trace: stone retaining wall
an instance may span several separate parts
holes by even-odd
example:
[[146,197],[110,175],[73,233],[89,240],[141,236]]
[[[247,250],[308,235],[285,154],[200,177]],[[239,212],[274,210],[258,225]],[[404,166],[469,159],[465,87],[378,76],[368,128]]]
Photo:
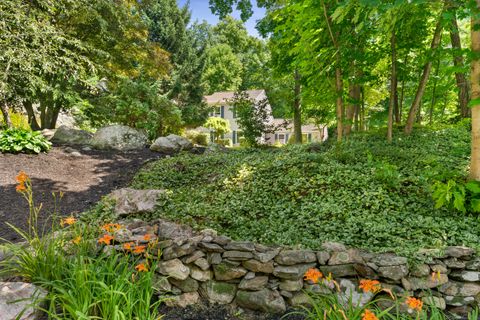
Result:
[[[157,248],[163,251],[158,265],[155,286],[158,293],[171,297],[167,304],[183,307],[199,302],[201,297],[212,303],[225,304],[233,303],[240,307],[266,312],[279,313],[284,312],[289,305],[298,305],[306,302],[305,289],[321,289],[303,281],[304,273],[311,268],[317,268],[325,275],[331,274],[339,284],[342,295],[363,303],[371,300],[372,294],[358,291],[358,283],[360,279],[377,279],[387,288],[399,295],[414,295],[423,299],[425,303],[434,303],[440,308],[459,314],[464,314],[480,303],[480,258],[476,256],[473,249],[465,247],[448,247],[441,258],[433,258],[430,262],[410,267],[406,258],[389,253],[381,254],[374,254],[355,249],[350,249],[339,243],[324,243],[320,250],[298,250],[277,246],[269,246],[243,241],[234,241],[211,230],[195,232],[189,227],[162,220],[148,225],[140,221],[125,223],[127,227],[114,236],[117,242],[138,241],[146,234],[152,234]],[[432,298],[422,297],[426,290],[431,290]],[[117,244],[115,248],[122,251],[122,245]]]

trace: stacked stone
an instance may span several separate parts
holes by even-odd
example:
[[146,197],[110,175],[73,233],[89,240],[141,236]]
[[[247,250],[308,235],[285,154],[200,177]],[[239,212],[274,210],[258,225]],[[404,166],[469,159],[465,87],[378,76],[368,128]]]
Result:
[[[426,304],[434,304],[438,307],[460,314],[464,314],[480,303],[480,257],[474,257],[474,250],[464,247],[448,247],[443,257],[409,268],[406,258],[390,253],[374,254],[355,249],[349,249],[339,243],[324,243],[321,250],[298,250],[277,246],[267,246],[244,241],[234,241],[209,229],[196,233],[189,227],[162,220],[155,227],[158,240],[157,248],[163,250],[158,264],[155,288],[160,295],[171,297],[166,301],[169,305],[182,307],[198,303],[202,297],[211,303],[226,304],[234,304],[243,308],[272,313],[284,313],[288,305],[294,306],[309,303],[304,290],[320,291],[326,288],[303,281],[304,273],[311,268],[317,268],[326,276],[330,275],[339,283],[340,293],[336,289],[331,291],[347,300],[351,297],[356,303],[365,304],[373,298],[373,294],[361,292],[358,288],[359,279],[376,279],[382,283],[382,287],[390,289],[396,294],[421,297]],[[138,241],[140,233],[154,230],[150,227],[139,227],[137,223],[129,224],[120,241]],[[426,290],[431,290],[431,296],[426,295]]]

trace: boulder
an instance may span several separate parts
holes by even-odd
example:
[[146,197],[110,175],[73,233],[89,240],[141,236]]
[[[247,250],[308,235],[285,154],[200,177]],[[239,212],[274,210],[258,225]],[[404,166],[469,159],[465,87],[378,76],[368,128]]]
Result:
[[152,151],[164,153],[169,154],[173,154],[185,150],[189,150],[193,148],[193,144],[187,139],[183,137],[176,135],[172,134],[166,137],[158,137],[150,147]]
[[189,227],[185,225],[178,224],[167,220],[160,219],[157,224],[158,228],[157,234],[159,238],[164,239],[190,238],[193,236],[193,230]]
[[193,148],[193,145],[191,141],[184,137],[179,136],[177,135],[171,134],[165,137],[180,148],[180,151],[189,150]]
[[235,297],[237,290],[235,284],[232,284],[223,282],[211,281],[207,281],[201,285],[202,290],[202,294],[212,303],[224,304],[228,304],[232,302]]
[[227,148],[219,144],[213,143],[212,143],[208,145],[204,152],[206,154],[216,153],[223,152],[227,152],[228,150]]
[[148,140],[145,134],[135,129],[121,125],[114,125],[101,128],[94,134],[91,140],[91,144],[94,148],[104,150],[116,150],[123,151],[143,149],[148,144]]
[[115,207],[115,214],[120,217],[121,216],[128,216],[140,213],[151,213],[155,211],[155,207],[158,199],[164,192],[163,190],[139,190],[127,188],[122,188],[114,191],[110,194],[110,198],[116,202]]
[[51,139],[52,142],[60,144],[73,145],[85,145],[89,144],[93,136],[92,134],[86,131],[72,128],[65,126],[61,126],[56,129]]
[[[20,282],[0,282],[0,319],[10,319],[29,320],[40,319],[40,316],[34,306],[42,302],[46,295],[46,292],[32,284]],[[16,317],[23,312],[22,316],[18,318]]]
[[283,298],[278,291],[271,290],[267,289],[263,289],[259,291],[247,291],[239,290],[236,297],[235,302],[241,307],[265,312],[270,313],[284,313],[286,310],[286,306],[285,302]]

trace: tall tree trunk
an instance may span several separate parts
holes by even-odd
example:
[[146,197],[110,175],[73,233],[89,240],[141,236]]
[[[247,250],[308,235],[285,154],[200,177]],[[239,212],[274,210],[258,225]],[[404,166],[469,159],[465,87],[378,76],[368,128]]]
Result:
[[431,104],[429,112],[429,123],[432,124],[433,122],[433,112],[436,101],[436,91],[438,79],[439,70],[440,66],[440,59],[438,59],[437,62],[435,71],[434,84],[432,90],[432,95]]
[[[454,65],[456,70],[461,70],[465,67],[464,60],[463,56],[461,52],[462,48],[458,25],[456,15],[456,10],[453,8],[452,13],[450,35],[453,52],[453,59]],[[469,88],[467,79],[464,72],[458,71],[455,74],[456,82],[458,89],[458,94],[459,112],[462,118],[466,118],[471,116],[471,111],[468,105],[470,99],[469,94]]]
[[352,82],[349,85],[349,102],[346,108],[345,125],[344,130],[345,136],[346,136],[350,135],[352,128],[355,109],[356,102],[355,101],[355,86]]
[[343,140],[343,108],[344,110],[343,101],[343,82],[341,64],[340,47],[337,39],[339,35],[338,32],[335,37],[332,28],[332,22],[330,17],[328,14],[326,6],[324,1],[322,0],[323,11],[330,37],[334,46],[336,50],[335,57],[336,62],[335,75],[336,106],[337,133],[337,141],[340,142]]
[[[399,115],[398,122],[396,123],[400,124],[402,120],[403,107],[404,103],[405,84],[405,78],[406,78],[405,74],[403,74],[401,88],[402,86],[399,101],[398,111]],[[403,64],[405,69],[406,69],[408,58],[408,54],[409,53],[405,54],[404,62]]]
[[476,10],[472,13],[471,24],[471,43],[473,56],[471,64],[471,77],[472,101],[475,102],[471,110],[472,118],[472,130],[471,153],[470,178],[474,180],[480,181],[480,101],[479,103],[480,95],[480,58],[479,60],[480,53],[480,20],[479,16],[480,8],[480,0],[476,0]]
[[40,127],[37,121],[33,108],[32,102],[30,101],[24,101],[23,104],[25,110],[26,110],[29,124],[31,129],[35,131],[38,130],[40,130]]
[[57,104],[56,103],[53,107],[48,110],[49,112],[48,118],[47,129],[55,129],[59,113],[61,109],[61,107]]
[[390,94],[390,98],[388,111],[387,132],[387,141],[392,143],[393,133],[393,113],[395,105],[395,102],[397,94],[397,73],[396,50],[396,41],[395,26],[391,36],[391,77]]
[[[359,96],[359,101],[355,106],[355,107],[354,114],[355,112],[354,119],[354,129],[357,133],[360,129],[360,125],[359,121],[360,115],[360,98]],[[360,86],[358,86],[358,92],[360,96]]]
[[360,114],[360,131],[365,131],[365,99],[364,88],[362,85],[360,89],[361,95]]
[[3,102],[0,102],[0,107],[3,117],[5,123],[8,129],[12,127],[12,122],[10,117],[9,110],[8,106],[5,101],[1,101]]
[[[405,133],[409,134],[412,132],[416,114],[418,113],[420,106],[422,98],[424,94],[430,73],[432,65],[431,59],[424,65],[423,71],[415,97],[410,109],[409,112],[405,128]],[[431,45],[431,54],[433,54],[440,44],[441,40],[442,28],[442,16],[445,8],[445,4],[442,12],[438,19],[435,30]]]
[[301,91],[300,76],[297,69],[295,71],[294,77],[295,79],[294,95],[293,116],[294,133],[295,139],[295,143],[297,144],[301,144],[302,142],[302,137],[301,124],[302,126],[301,117],[301,102],[300,97]]

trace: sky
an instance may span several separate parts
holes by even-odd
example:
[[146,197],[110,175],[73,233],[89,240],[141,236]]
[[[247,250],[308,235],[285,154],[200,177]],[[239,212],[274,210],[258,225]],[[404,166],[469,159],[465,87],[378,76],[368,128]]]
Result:
[[[205,20],[209,23],[213,25],[219,21],[218,17],[213,14],[212,13],[209,7],[209,0],[177,0],[178,4],[182,6],[189,2],[192,15],[192,21],[196,20],[201,21]],[[256,29],[255,30],[256,21],[264,17],[265,9],[256,7],[256,0],[251,1],[254,3],[253,10],[254,12],[252,17],[247,21],[246,21],[245,25],[250,35],[260,37]],[[235,19],[240,19],[240,13],[235,11],[232,15]]]

